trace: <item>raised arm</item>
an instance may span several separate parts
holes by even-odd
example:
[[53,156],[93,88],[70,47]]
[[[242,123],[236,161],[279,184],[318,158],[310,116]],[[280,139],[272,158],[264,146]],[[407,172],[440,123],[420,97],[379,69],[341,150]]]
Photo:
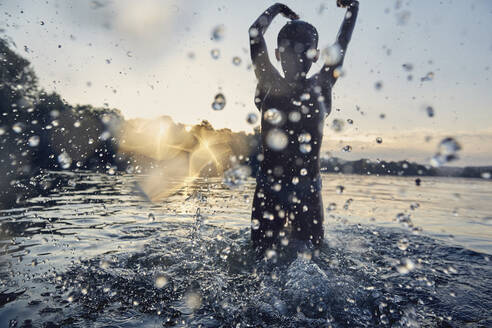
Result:
[[284,4],[276,3],[270,7],[263,13],[259,16],[249,29],[251,57],[255,70],[255,74],[259,80],[264,74],[272,73],[275,69],[269,59],[265,40],[264,39],[264,34],[273,20],[278,14],[282,14],[284,17],[295,20],[300,17]]
[[351,39],[352,33],[354,29],[359,9],[359,2],[356,0],[337,0],[337,6],[342,7],[347,7],[347,11],[337,36],[336,44],[334,45],[336,54],[330,54],[331,56],[337,58],[329,58],[332,60],[325,62],[325,63],[320,72],[320,78],[322,82],[327,82],[334,85],[339,75],[339,71],[343,64],[348,44]]

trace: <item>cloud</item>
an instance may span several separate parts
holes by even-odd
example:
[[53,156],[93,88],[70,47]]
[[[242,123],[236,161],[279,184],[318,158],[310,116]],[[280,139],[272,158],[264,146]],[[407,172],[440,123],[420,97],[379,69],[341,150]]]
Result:
[[115,1],[100,0],[91,2],[83,1],[72,2],[69,8],[60,8],[68,11],[69,18],[68,22],[81,26],[90,31],[93,36],[95,31],[98,35],[97,39],[102,36],[109,43],[113,42],[126,43],[130,55],[137,54],[141,57],[151,58],[167,53],[172,48],[168,44],[175,44],[176,34],[185,26],[190,26],[197,20],[192,18],[192,14],[199,4],[188,1],[170,0],[166,1],[156,0],[121,0]]

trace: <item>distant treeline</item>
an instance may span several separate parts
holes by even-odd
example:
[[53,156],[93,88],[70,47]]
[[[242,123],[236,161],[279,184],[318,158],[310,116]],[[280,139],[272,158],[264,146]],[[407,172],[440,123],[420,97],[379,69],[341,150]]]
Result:
[[492,171],[492,166],[474,167],[433,167],[429,165],[423,165],[407,161],[373,161],[366,159],[361,159],[353,161],[348,161],[334,157],[321,158],[321,163],[322,171],[326,173],[360,174],[365,175],[376,175],[380,176],[384,175],[401,176],[430,176],[453,177],[480,178],[490,178]]

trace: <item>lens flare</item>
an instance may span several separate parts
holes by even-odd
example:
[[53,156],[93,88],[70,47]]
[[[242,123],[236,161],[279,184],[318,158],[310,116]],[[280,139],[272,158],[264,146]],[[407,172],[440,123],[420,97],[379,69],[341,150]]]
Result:
[[200,176],[217,176],[222,175],[224,171],[230,167],[229,158],[233,155],[247,155],[249,151],[249,146],[246,140],[237,140],[229,130],[214,130],[207,122],[191,127],[175,123],[168,117],[162,117],[156,120],[131,120],[126,122],[121,133],[120,153],[128,155],[135,159],[139,166],[146,168],[144,178],[138,184],[139,189],[152,201],[158,201],[171,195]]

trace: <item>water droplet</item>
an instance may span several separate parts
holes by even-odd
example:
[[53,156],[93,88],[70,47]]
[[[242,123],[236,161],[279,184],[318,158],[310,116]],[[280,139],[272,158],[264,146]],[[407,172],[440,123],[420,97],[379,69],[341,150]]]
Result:
[[39,145],[40,141],[40,137],[36,135],[32,135],[34,136],[29,137],[28,141],[28,145],[31,147],[37,147]]
[[273,221],[275,217],[274,216],[273,214],[267,211],[266,211],[264,212],[263,213],[263,218],[265,219],[269,219],[267,220]]
[[[223,249],[220,254],[220,258],[225,261],[229,257],[230,249],[231,248],[227,247]],[[220,240],[221,236],[220,237],[220,238],[218,237],[219,241]]]
[[82,288],[81,291],[81,292],[83,295],[87,295],[88,294],[88,290],[86,288]]
[[77,120],[77,121],[74,122],[73,126],[77,128],[81,126],[81,122]]
[[265,252],[265,256],[267,259],[271,259],[276,257],[277,256],[277,252],[275,250],[269,249]]
[[5,134],[6,131],[5,128],[1,127],[0,128],[0,136]]
[[484,172],[482,173],[481,174],[481,178],[486,179],[490,179],[492,175],[490,172]]
[[220,50],[216,48],[214,49],[212,49],[211,52],[211,57],[216,60],[219,59],[220,55]]
[[273,125],[277,125],[280,124],[283,120],[283,113],[278,110],[274,108],[272,108],[265,111],[263,116],[266,121]]
[[223,94],[221,93],[219,93],[215,96],[214,101],[212,104],[212,108],[217,111],[222,110],[223,110],[226,104],[226,100]]
[[374,85],[374,86],[377,91],[381,90],[383,85],[382,81],[377,81]]
[[25,127],[23,123],[18,122],[16,123],[12,126],[12,130],[16,133],[20,133],[24,130],[24,126]]
[[302,101],[306,101],[310,100],[311,97],[309,93],[304,93],[300,96],[300,100]]
[[251,224],[251,228],[254,230],[256,230],[260,228],[260,221],[256,219],[252,219]]
[[413,64],[409,63],[406,63],[402,65],[403,69],[409,72],[413,70]]
[[343,185],[338,185],[337,184],[336,189],[337,194],[342,194],[345,188]]
[[396,17],[398,25],[405,25],[408,23],[411,16],[411,12],[407,10],[404,10],[396,13]]
[[323,50],[324,62],[325,60],[326,65],[331,66],[337,65],[340,61],[342,57],[342,50],[339,44],[337,43],[336,43],[328,47]]
[[342,120],[338,119],[334,119],[332,122],[331,127],[332,130],[336,132],[341,132],[343,130],[344,126],[344,122]]
[[251,29],[250,27],[249,34],[251,38],[256,38],[259,34],[259,33],[258,29],[257,29],[253,27]]
[[301,114],[297,111],[293,111],[289,113],[289,117],[288,117],[290,121],[294,123],[299,122],[301,118]]
[[70,168],[71,164],[72,164],[72,160],[68,153],[64,151],[65,152],[60,153],[57,158],[60,165],[62,169],[66,169]]
[[155,217],[153,213],[149,213],[148,216],[148,221],[151,222],[155,222]]
[[300,106],[302,105],[302,101],[301,101],[297,99],[292,99],[292,105],[296,106]]
[[256,113],[249,113],[247,116],[246,120],[249,124],[253,124],[257,123],[258,117]]
[[401,260],[401,263],[398,267],[397,265],[397,270],[399,273],[403,275],[407,274],[415,269],[415,263],[411,260],[406,258]]
[[352,125],[354,122],[353,120],[349,118],[348,120],[347,118],[347,123]]
[[380,321],[382,325],[389,325],[389,323],[390,323],[388,318],[386,314],[382,313],[384,314],[381,314],[379,318],[380,318]]
[[107,139],[111,138],[111,133],[109,131],[105,131],[99,136],[99,140],[104,141],[109,140]]
[[338,67],[334,69],[332,74],[334,78],[344,77],[343,76],[345,75],[345,71],[342,68]]
[[224,172],[223,183],[231,189],[237,188],[242,185],[244,184],[244,183],[251,174],[251,169],[249,166],[245,165],[238,165],[229,169]]
[[432,167],[438,167],[450,161],[454,160],[458,158],[457,153],[461,148],[460,144],[452,137],[448,137],[443,139],[438,146],[438,152],[431,158],[430,163]]
[[225,29],[224,25],[219,25],[213,28],[211,38],[212,36],[212,40],[217,41],[221,41],[223,38],[225,33]]
[[420,78],[421,82],[428,81],[432,81],[434,77],[434,73],[433,72],[429,72],[423,77]]
[[106,260],[102,259],[104,260],[101,260],[99,265],[101,269],[108,269],[110,267],[110,263]]
[[306,143],[299,145],[299,149],[301,153],[306,154],[311,152],[312,148],[311,144]]
[[409,214],[402,213],[398,213],[395,218],[395,221],[399,223],[404,225],[404,226],[408,227],[412,226],[412,222]]
[[303,133],[301,133],[298,137],[299,144],[300,143],[309,143],[311,140],[311,135],[309,133],[305,132]]
[[400,239],[397,243],[397,247],[401,250],[404,251],[409,247],[409,240],[405,238]]
[[308,174],[308,170],[306,168],[302,168],[300,171],[300,175],[302,176],[306,176]]
[[377,137],[376,140],[377,143],[380,144],[384,141],[383,140],[381,137]]
[[166,276],[162,275],[163,274],[158,274],[155,279],[154,284],[156,288],[163,288],[168,282]]
[[326,209],[328,211],[332,211],[336,210],[336,203],[330,203]]
[[240,57],[236,56],[234,56],[232,60],[232,61],[234,65],[238,66],[240,65],[242,61]]
[[434,117],[434,111],[433,107],[429,106],[427,106],[426,109],[427,115],[430,117]]
[[440,153],[444,155],[454,155],[457,151],[461,150],[461,147],[459,143],[454,139],[450,137],[449,137],[442,140],[439,145],[439,153]]
[[297,185],[299,182],[299,178],[296,176],[291,179],[293,180],[291,180],[293,185]]
[[350,152],[352,151],[352,147],[349,145],[347,145],[343,147],[342,150],[344,152]]
[[109,124],[111,122],[112,118],[110,115],[104,114],[101,119],[101,121],[105,124]]
[[202,303],[202,298],[200,294],[196,292],[190,292],[185,295],[185,301],[186,305],[190,310],[194,311],[200,308],[200,307]]
[[314,48],[309,48],[311,49],[308,49],[306,53],[306,57],[311,60],[312,60],[317,56],[318,52],[318,50]]
[[266,141],[268,147],[273,150],[276,151],[280,151],[286,148],[286,147],[288,143],[288,138],[286,134],[282,131],[278,129],[273,129],[267,132]]

